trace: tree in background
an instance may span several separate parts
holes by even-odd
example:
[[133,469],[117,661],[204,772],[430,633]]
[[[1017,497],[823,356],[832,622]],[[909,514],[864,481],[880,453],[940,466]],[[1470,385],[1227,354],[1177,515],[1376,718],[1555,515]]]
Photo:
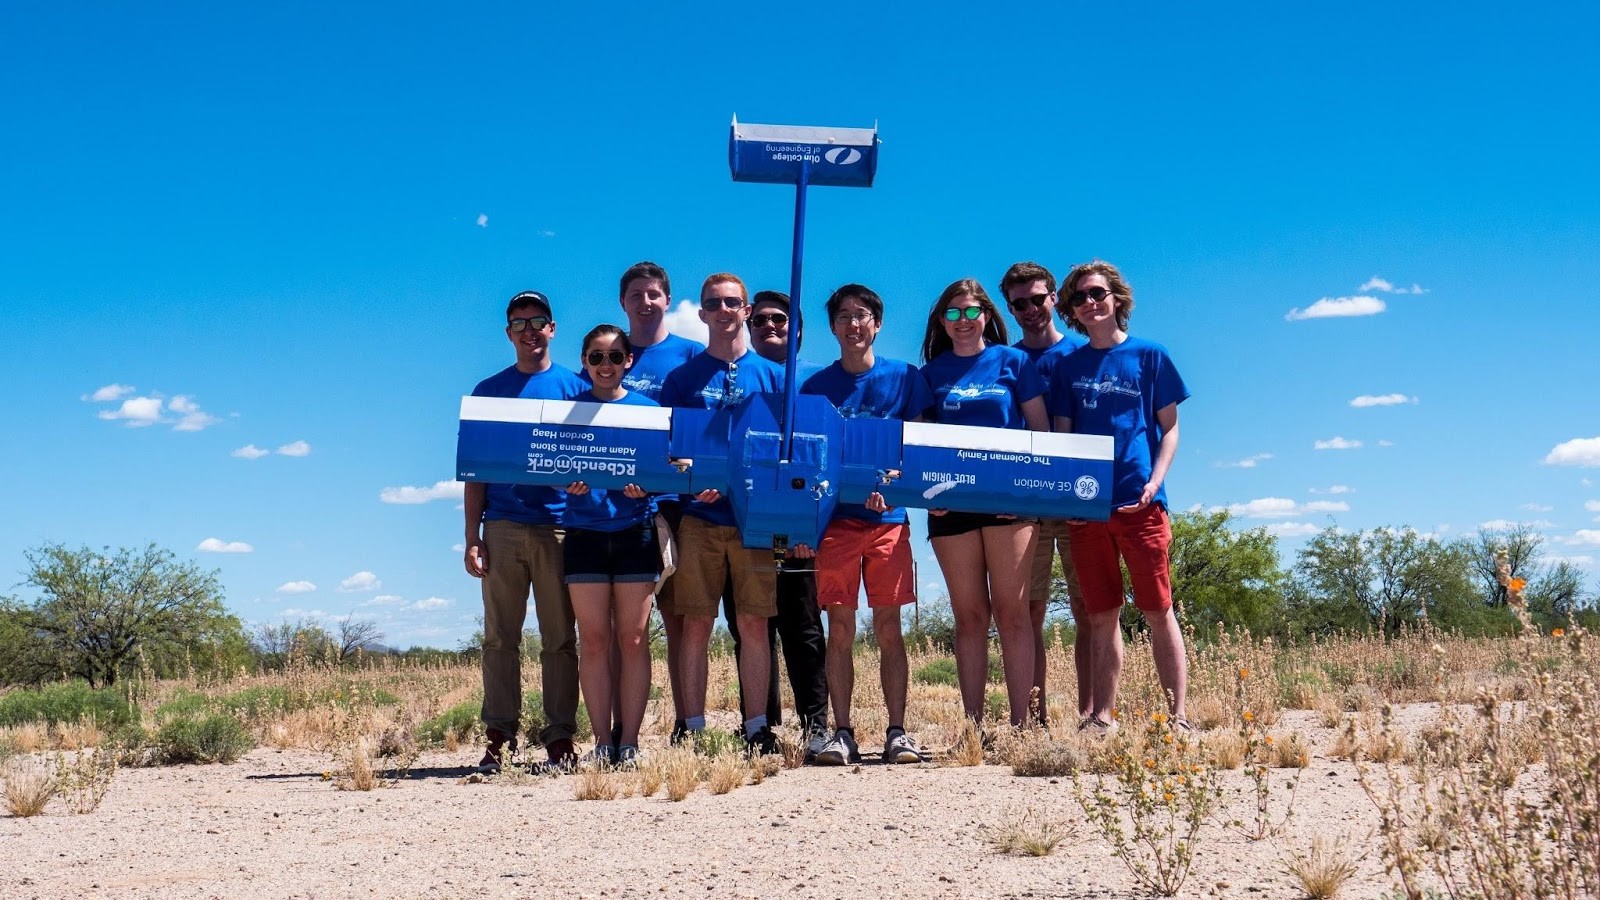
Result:
[[1343,532],[1331,525],[1307,542],[1298,555],[1290,606],[1298,631],[1316,633],[1355,628],[1373,628],[1389,636],[1427,622],[1438,628],[1478,633],[1510,630],[1513,619],[1503,610],[1489,610],[1473,583],[1472,547],[1465,541],[1446,543],[1409,529],[1379,528],[1368,531]]
[[1233,516],[1225,510],[1177,513],[1170,518],[1173,536],[1169,557],[1174,604],[1179,607],[1181,619],[1192,626],[1199,636],[1213,638],[1221,625],[1231,629],[1247,628],[1254,635],[1282,633],[1284,625],[1284,593],[1287,576],[1279,567],[1276,539],[1263,526],[1236,532],[1231,526]]
[[1501,529],[1480,528],[1471,541],[1471,564],[1473,573],[1487,606],[1504,607],[1507,603],[1507,590],[1499,581],[1497,554],[1503,553],[1511,578],[1520,578],[1533,583],[1540,570],[1544,537],[1530,525],[1518,524],[1509,528]]
[[226,610],[215,572],[207,572],[152,544],[141,549],[97,550],[50,544],[27,552],[26,584],[41,592],[32,604],[10,601],[6,604],[8,627],[19,632],[28,651],[51,659],[55,673],[81,677],[95,687],[112,685],[123,675],[143,664],[157,674],[170,674],[215,659],[220,666],[233,663],[221,658],[243,647],[242,624]]

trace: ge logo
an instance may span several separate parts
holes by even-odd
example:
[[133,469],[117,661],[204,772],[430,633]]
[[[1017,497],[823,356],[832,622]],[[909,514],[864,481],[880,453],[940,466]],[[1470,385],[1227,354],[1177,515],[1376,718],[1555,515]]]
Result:
[[858,149],[847,147],[835,147],[825,152],[824,157],[829,163],[840,165],[851,165],[861,160],[862,154]]
[[1077,497],[1085,501],[1094,499],[1099,494],[1099,483],[1093,476],[1084,475],[1076,480],[1074,490]]

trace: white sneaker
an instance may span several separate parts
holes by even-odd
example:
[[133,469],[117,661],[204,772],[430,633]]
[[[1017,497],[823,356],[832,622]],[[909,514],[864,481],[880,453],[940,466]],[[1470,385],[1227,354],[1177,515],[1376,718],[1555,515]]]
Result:
[[925,761],[921,751],[914,739],[902,730],[889,735],[882,754],[883,762],[893,764],[904,764],[917,763]]
[[838,729],[818,753],[815,759],[817,765],[839,766],[860,763],[861,759],[858,746],[851,731]]
[[807,765],[815,762],[818,755],[830,740],[826,730],[820,729],[810,732],[807,739],[803,761]]

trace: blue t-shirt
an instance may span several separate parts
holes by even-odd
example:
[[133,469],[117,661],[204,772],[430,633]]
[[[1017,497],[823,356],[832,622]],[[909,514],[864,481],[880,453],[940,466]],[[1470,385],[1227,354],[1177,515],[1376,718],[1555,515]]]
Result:
[[[1191,396],[1163,345],[1131,337],[1110,349],[1097,349],[1086,345],[1067,355],[1056,367],[1051,393],[1052,415],[1071,418],[1073,433],[1113,436],[1114,446],[1112,506],[1136,504],[1150,476],[1162,435],[1155,412]],[[1167,507],[1165,483],[1153,500]]]
[[[913,421],[933,404],[933,397],[922,374],[910,363],[879,357],[867,372],[856,374],[849,373],[837,361],[809,377],[800,388],[802,393],[820,395],[829,399],[844,418],[874,418]],[[851,518],[878,524],[899,524],[907,521],[905,508],[895,508],[881,514],[856,503],[838,503],[832,518]]]
[[[627,497],[621,490],[592,489],[585,494],[576,496],[563,493],[566,498],[566,508],[562,523],[568,528],[607,532],[620,531],[641,524],[655,514],[654,496],[649,495],[639,499]],[[660,405],[639,393],[629,392],[615,400],[600,400],[591,391],[572,399],[579,401],[655,407]]]
[[[679,408],[716,409],[735,406],[750,394],[782,391],[783,369],[748,350],[731,365],[706,352],[699,353],[668,376],[659,401],[662,406]],[[690,500],[684,507],[685,514],[692,515],[717,525],[728,526],[736,525],[731,502],[725,495],[713,505]]]
[[[565,492],[553,488],[537,486],[488,483],[484,519],[547,525],[560,524],[565,504]],[[480,382],[473,390],[472,396],[511,398],[567,400],[588,391],[589,386],[568,368],[553,364],[545,371],[531,375],[521,372],[513,365]]]
[[[705,350],[704,344],[669,333],[663,340],[643,348],[633,347],[634,363],[622,378],[622,386],[631,394],[637,393],[653,401],[658,401],[667,376],[695,355]],[[588,384],[590,379],[585,369],[578,374]]]
[[929,414],[930,420],[941,423],[1019,429],[1028,428],[1021,409],[1023,403],[1044,394],[1045,386],[1036,367],[1021,350],[1001,345],[990,345],[972,357],[962,357],[952,351],[944,352],[921,369],[935,400]]
[[1048,391],[1051,384],[1055,367],[1065,356],[1085,343],[1083,339],[1073,334],[1064,334],[1060,340],[1050,347],[1039,349],[1027,347],[1020,341],[1011,346],[1024,352],[1035,364]]

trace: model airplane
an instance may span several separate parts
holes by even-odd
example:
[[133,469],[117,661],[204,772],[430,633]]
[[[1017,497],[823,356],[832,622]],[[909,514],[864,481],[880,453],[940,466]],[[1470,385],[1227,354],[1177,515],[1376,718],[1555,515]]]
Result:
[[[581,480],[596,488],[619,489],[632,482],[651,492],[690,494],[713,488],[731,498],[745,546],[782,552],[795,543],[816,547],[838,501],[861,503],[875,490],[892,506],[1097,520],[1109,518],[1113,439],[1109,437],[871,419],[844,419],[823,396],[799,395],[795,366],[788,366],[784,393],[755,393],[727,410],[670,409],[565,401],[462,397],[457,456],[457,479],[560,487]],[[735,118],[730,135],[729,161],[734,180],[797,185],[791,292],[790,359],[798,357],[800,283],[806,189],[809,184],[870,187],[877,167],[877,130],[739,124]]]

